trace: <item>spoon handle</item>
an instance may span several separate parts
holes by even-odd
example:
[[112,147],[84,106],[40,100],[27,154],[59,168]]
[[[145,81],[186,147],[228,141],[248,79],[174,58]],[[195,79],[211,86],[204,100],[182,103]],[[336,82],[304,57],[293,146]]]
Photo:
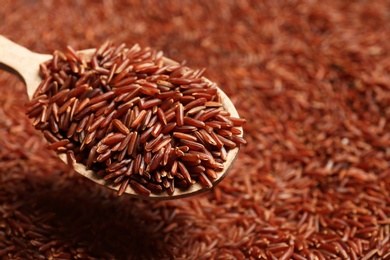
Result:
[[51,58],[51,55],[41,54],[36,53],[31,51],[24,47],[12,41],[1,35],[0,36],[0,68],[18,76],[25,82],[27,89],[28,94],[30,99],[41,81],[41,79],[39,76],[39,64]]

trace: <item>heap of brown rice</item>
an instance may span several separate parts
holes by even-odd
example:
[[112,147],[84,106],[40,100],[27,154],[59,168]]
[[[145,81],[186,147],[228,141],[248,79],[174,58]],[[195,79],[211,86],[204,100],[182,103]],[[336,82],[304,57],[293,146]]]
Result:
[[0,33],[35,51],[47,53],[69,44],[78,49],[87,49],[108,38],[116,42],[138,42],[143,46],[153,46],[164,51],[168,57],[178,61],[187,60],[190,66],[196,68],[207,67],[207,75],[224,88],[235,104],[241,116],[247,119],[244,129],[247,145],[243,147],[230,175],[209,193],[186,199],[158,202],[131,199],[94,184],[73,172],[46,148],[46,141],[31,125],[23,105],[27,100],[22,82],[4,72],[0,73],[0,258],[6,259],[390,259],[390,219],[390,112],[390,46],[387,39],[390,34],[389,2],[384,0],[372,1],[210,1],[206,3],[170,1],[60,1],[40,3],[32,1],[6,1],[0,10]]

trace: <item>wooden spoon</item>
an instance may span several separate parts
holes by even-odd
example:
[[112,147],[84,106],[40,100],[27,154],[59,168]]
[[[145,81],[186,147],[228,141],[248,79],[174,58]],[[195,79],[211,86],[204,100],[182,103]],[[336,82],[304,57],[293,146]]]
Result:
[[[39,65],[48,60],[52,59],[52,55],[46,54],[41,54],[33,52],[24,47],[19,45],[0,35],[0,68],[18,76],[24,81],[29,99],[32,99],[34,93],[42,80],[39,74]],[[154,199],[158,200],[180,198],[194,195],[210,190],[197,182],[184,190],[176,189],[173,195],[170,195],[165,192],[158,194],[152,194],[147,197],[137,194],[129,185],[125,192],[125,193],[131,196],[146,199]],[[107,184],[105,180],[100,177],[93,171],[86,169],[85,165],[78,163],[72,166],[76,171],[94,182],[108,187],[115,190],[119,190],[118,186]],[[222,171],[217,172],[218,176],[217,180],[213,180],[213,185],[215,185],[223,179],[230,170],[237,156],[240,147],[236,147],[228,152],[226,162],[224,162],[224,167]],[[224,109],[228,111],[233,117],[239,117],[237,112],[232,102],[226,94],[222,90],[218,88],[219,93]],[[95,48],[79,51],[84,54],[90,56],[95,52]],[[177,64],[177,62],[164,57],[164,62],[167,64]],[[58,155],[61,160],[67,163],[67,159],[66,154],[63,153]]]

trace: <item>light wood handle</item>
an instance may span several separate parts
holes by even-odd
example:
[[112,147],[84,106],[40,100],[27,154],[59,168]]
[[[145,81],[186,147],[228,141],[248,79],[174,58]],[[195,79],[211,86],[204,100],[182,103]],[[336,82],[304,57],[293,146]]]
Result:
[[26,85],[28,95],[30,99],[33,95],[36,89],[42,80],[39,75],[39,64],[47,60],[51,59],[51,55],[44,54],[40,54],[33,52],[22,46],[0,35],[0,68],[10,72],[18,76],[23,80]]

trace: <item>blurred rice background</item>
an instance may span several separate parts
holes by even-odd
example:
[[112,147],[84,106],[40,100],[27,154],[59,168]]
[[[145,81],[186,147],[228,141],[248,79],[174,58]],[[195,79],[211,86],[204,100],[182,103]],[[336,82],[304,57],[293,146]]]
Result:
[[192,198],[172,201],[154,202],[131,199],[91,183],[72,171],[45,148],[46,144],[40,134],[34,131],[25,115],[24,104],[27,98],[23,84],[12,75],[0,70],[0,259],[337,259],[390,259],[390,133],[390,43],[390,2],[385,0],[347,1],[271,0],[159,1],[105,0],[59,1],[2,0],[0,10],[0,34],[36,52],[51,53],[56,49],[64,50],[68,44],[77,49],[93,48],[107,40],[130,45],[136,43],[164,51],[166,56],[195,68],[207,67],[206,76],[217,83],[232,98],[241,116],[248,120],[244,128],[247,145],[242,148],[238,160],[227,178],[209,193]]

